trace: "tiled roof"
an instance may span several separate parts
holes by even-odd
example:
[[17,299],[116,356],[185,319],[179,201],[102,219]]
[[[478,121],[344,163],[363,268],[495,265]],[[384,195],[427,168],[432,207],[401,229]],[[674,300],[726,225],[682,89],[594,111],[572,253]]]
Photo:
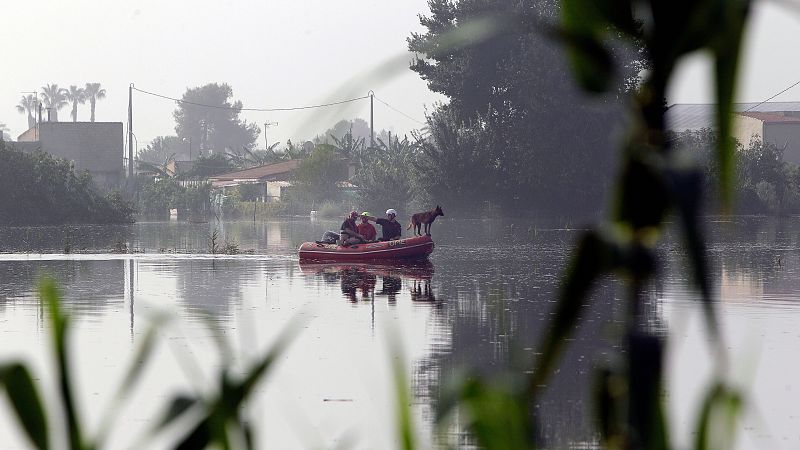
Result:
[[259,166],[243,170],[218,175],[208,178],[212,181],[252,180],[265,180],[285,178],[299,166],[300,160],[289,160],[289,161]]
[[[678,131],[691,130],[698,130],[704,128],[713,128],[715,124],[714,116],[716,104],[673,104],[667,110],[665,114],[666,124],[667,129]],[[733,105],[734,112],[761,113],[768,113],[787,112],[800,113],[800,102],[766,102],[761,104],[757,103],[737,103]]]

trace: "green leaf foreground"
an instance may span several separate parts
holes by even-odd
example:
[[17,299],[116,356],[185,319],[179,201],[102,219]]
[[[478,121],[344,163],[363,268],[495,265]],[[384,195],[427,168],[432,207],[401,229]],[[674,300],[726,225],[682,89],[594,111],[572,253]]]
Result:
[[[103,448],[123,401],[131,393],[147,367],[157,341],[158,330],[166,319],[158,316],[137,348],[130,366],[123,377],[110,406],[104,415],[96,437],[92,440],[79,419],[75,401],[75,388],[68,369],[69,360],[68,341],[70,318],[61,308],[61,296],[53,280],[45,278],[39,284],[39,296],[45,305],[52,332],[50,341],[58,369],[57,382],[60,407],[47,409],[40,396],[41,389],[31,376],[28,368],[23,363],[15,362],[0,365],[0,383],[5,389],[11,406],[27,437],[36,449],[49,449],[52,442],[66,442],[69,449],[86,450]],[[170,401],[164,415],[144,440],[149,440],[169,426],[178,423],[189,424],[175,445],[179,449],[204,448],[212,444],[224,449],[239,448],[254,449],[253,431],[243,414],[243,406],[253,394],[259,381],[263,379],[294,338],[300,328],[298,319],[294,319],[278,337],[269,351],[249,367],[242,376],[234,376],[228,369],[221,371],[217,379],[218,389],[216,394],[190,396],[178,394]],[[47,423],[57,415],[66,426],[65,436],[53,435]],[[230,348],[227,343],[217,341],[219,351]]]
[[[676,214],[685,242],[692,279],[699,292],[709,334],[715,346],[716,377],[725,375],[726,357],[717,323],[700,217],[702,171],[679,165],[666,135],[664,108],[667,88],[680,61],[692,53],[706,50],[714,62],[717,134],[716,159],[719,169],[719,190],[725,211],[730,209],[735,158],[731,120],[742,38],[750,7],[749,0],[680,0],[670,3],[635,0],[586,2],[579,0],[560,1],[561,25],[540,24],[534,32],[544,33],[563,42],[576,79],[587,92],[610,92],[615,71],[610,49],[611,41],[621,39],[641,47],[649,59],[650,69],[633,92],[632,127],[621,146],[623,161],[617,183],[617,195],[612,217],[602,228],[585,233],[578,241],[564,273],[552,321],[537,346],[540,353],[523,392],[509,391],[476,377],[461,381],[455,398],[443,401],[440,422],[452,408],[459,407],[469,415],[468,426],[482,447],[499,448],[495,432],[501,422],[517,437],[506,439],[502,448],[526,448],[533,445],[528,428],[512,426],[517,419],[531,423],[529,407],[511,407],[513,397],[521,404],[533,405],[553,372],[569,336],[574,332],[586,307],[593,284],[601,277],[614,274],[627,284],[630,293],[621,328],[624,345],[616,362],[599,373],[595,393],[602,442],[609,448],[670,448],[668,426],[662,402],[663,378],[663,341],[638,329],[637,316],[645,283],[657,274],[658,259],[653,250],[671,214]],[[704,411],[725,410],[726,425],[733,427],[740,403],[736,395],[718,387],[711,389]],[[709,435],[710,412],[705,412],[698,433],[697,449],[708,447]],[[508,22],[496,28],[504,33],[520,32],[519,22],[527,19],[500,14],[495,17]],[[454,16],[459,6],[436,1],[431,3],[444,18]],[[436,49],[429,54],[447,54],[447,48],[425,41],[415,41]],[[502,32],[481,36],[484,42]],[[506,404],[505,408],[492,408],[498,404]]]
[[0,366],[0,381],[4,387],[19,422],[25,431],[32,444],[38,449],[50,449],[47,418],[41,397],[27,368],[19,362]]

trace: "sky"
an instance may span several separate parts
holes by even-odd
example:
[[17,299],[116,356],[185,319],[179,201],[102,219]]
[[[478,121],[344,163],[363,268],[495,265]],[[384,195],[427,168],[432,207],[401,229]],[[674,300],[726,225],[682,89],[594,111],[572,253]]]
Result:
[[[12,137],[25,131],[27,117],[14,109],[25,92],[40,91],[47,82],[64,87],[98,81],[107,90],[107,98],[97,103],[97,121],[127,122],[128,85],[178,99],[189,88],[212,82],[227,82],[246,108],[281,108],[307,106],[365,96],[373,90],[375,130],[386,129],[402,134],[420,127],[426,110],[447,99],[428,90],[426,83],[406,67],[413,56],[406,51],[406,39],[412,31],[423,32],[417,14],[428,14],[427,0],[343,0],[261,1],[161,0],[107,1],[87,0],[26,2],[17,0],[4,6],[0,37],[4,66],[0,95],[0,122],[10,127]],[[762,101],[800,79],[800,61],[793,51],[800,43],[800,8],[791,2],[757,1],[745,48],[739,95],[740,101]],[[267,142],[310,139],[339,120],[360,117],[369,121],[369,100],[361,100],[336,107],[290,112],[244,112],[241,117],[260,126],[267,122],[278,124],[268,127]],[[140,149],[156,136],[174,134],[174,102],[134,92],[134,132]],[[695,56],[681,66],[670,89],[668,103],[712,102],[709,66],[703,54]],[[800,100],[800,85],[774,100]],[[89,120],[89,104],[79,106],[79,120]],[[59,120],[70,120],[68,107],[59,112]],[[264,145],[264,134],[260,135],[259,147]]]

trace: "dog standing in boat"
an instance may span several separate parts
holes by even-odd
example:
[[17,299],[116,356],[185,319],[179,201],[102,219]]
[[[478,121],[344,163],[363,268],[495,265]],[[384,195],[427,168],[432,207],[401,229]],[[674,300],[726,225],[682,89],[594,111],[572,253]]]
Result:
[[415,235],[419,236],[421,233],[422,225],[424,224],[425,235],[430,236],[430,232],[431,226],[437,216],[444,216],[441,206],[437,205],[436,208],[429,211],[413,214],[411,217],[410,223],[407,228],[407,230],[414,227],[415,231]]

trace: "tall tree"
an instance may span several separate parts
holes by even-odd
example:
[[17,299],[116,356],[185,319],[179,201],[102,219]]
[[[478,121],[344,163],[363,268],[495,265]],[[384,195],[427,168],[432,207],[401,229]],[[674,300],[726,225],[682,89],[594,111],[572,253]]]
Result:
[[79,103],[81,104],[85,103],[86,99],[85,93],[84,89],[79,87],[75,85],[71,85],[68,90],[65,90],[65,95],[67,101],[72,103],[72,109],[70,115],[73,122],[77,122],[77,107]]
[[[412,34],[408,41],[410,50],[419,55],[410,67],[427,81],[430,89],[450,97],[448,103],[437,107],[438,114],[429,119],[429,129],[456,126],[455,134],[441,133],[436,139],[450,135],[444,142],[459,142],[463,134],[480,136],[481,154],[477,155],[467,148],[449,145],[434,150],[427,146],[424,154],[436,156],[423,164],[443,173],[442,178],[460,179],[467,184],[482,183],[484,199],[510,210],[546,209],[566,213],[596,212],[603,203],[606,190],[588,186],[607,186],[607,175],[614,170],[613,144],[615,128],[621,128],[626,83],[637,70],[638,55],[634,49],[614,54],[623,69],[614,80],[619,88],[603,97],[590,99],[577,88],[570,75],[568,59],[561,47],[548,37],[560,12],[558,3],[548,0],[498,0],[490,2],[485,0],[430,0],[431,15],[419,18],[427,32]],[[449,176],[450,172],[473,167],[476,161],[484,162],[481,179],[462,176]],[[492,18],[503,25],[491,30],[488,37],[474,36],[478,29],[491,28]],[[438,190],[435,195],[457,192]],[[438,168],[437,161],[449,161]],[[462,192],[472,191],[467,185]]]
[[86,83],[84,90],[86,98],[89,101],[90,105],[91,114],[90,119],[91,122],[95,122],[95,113],[96,101],[99,100],[104,99],[106,95],[106,90],[101,88],[101,83]]
[[58,110],[59,110],[68,104],[66,95],[67,91],[55,84],[48,84],[42,87],[41,99],[43,103],[49,112],[49,120],[57,122],[58,120]]
[[257,125],[245,121],[239,118],[242,107],[242,101],[232,101],[233,93],[232,88],[227,84],[212,83],[200,87],[187,89],[173,115],[176,121],[176,134],[183,138],[189,138],[198,145],[200,154],[219,154],[224,155],[230,151],[239,152],[243,147],[251,151],[254,147],[260,131]]
[[22,97],[19,103],[16,107],[17,111],[21,113],[27,113],[28,125],[28,129],[32,128],[36,125],[35,113],[36,115],[37,98],[33,94],[29,94]]

